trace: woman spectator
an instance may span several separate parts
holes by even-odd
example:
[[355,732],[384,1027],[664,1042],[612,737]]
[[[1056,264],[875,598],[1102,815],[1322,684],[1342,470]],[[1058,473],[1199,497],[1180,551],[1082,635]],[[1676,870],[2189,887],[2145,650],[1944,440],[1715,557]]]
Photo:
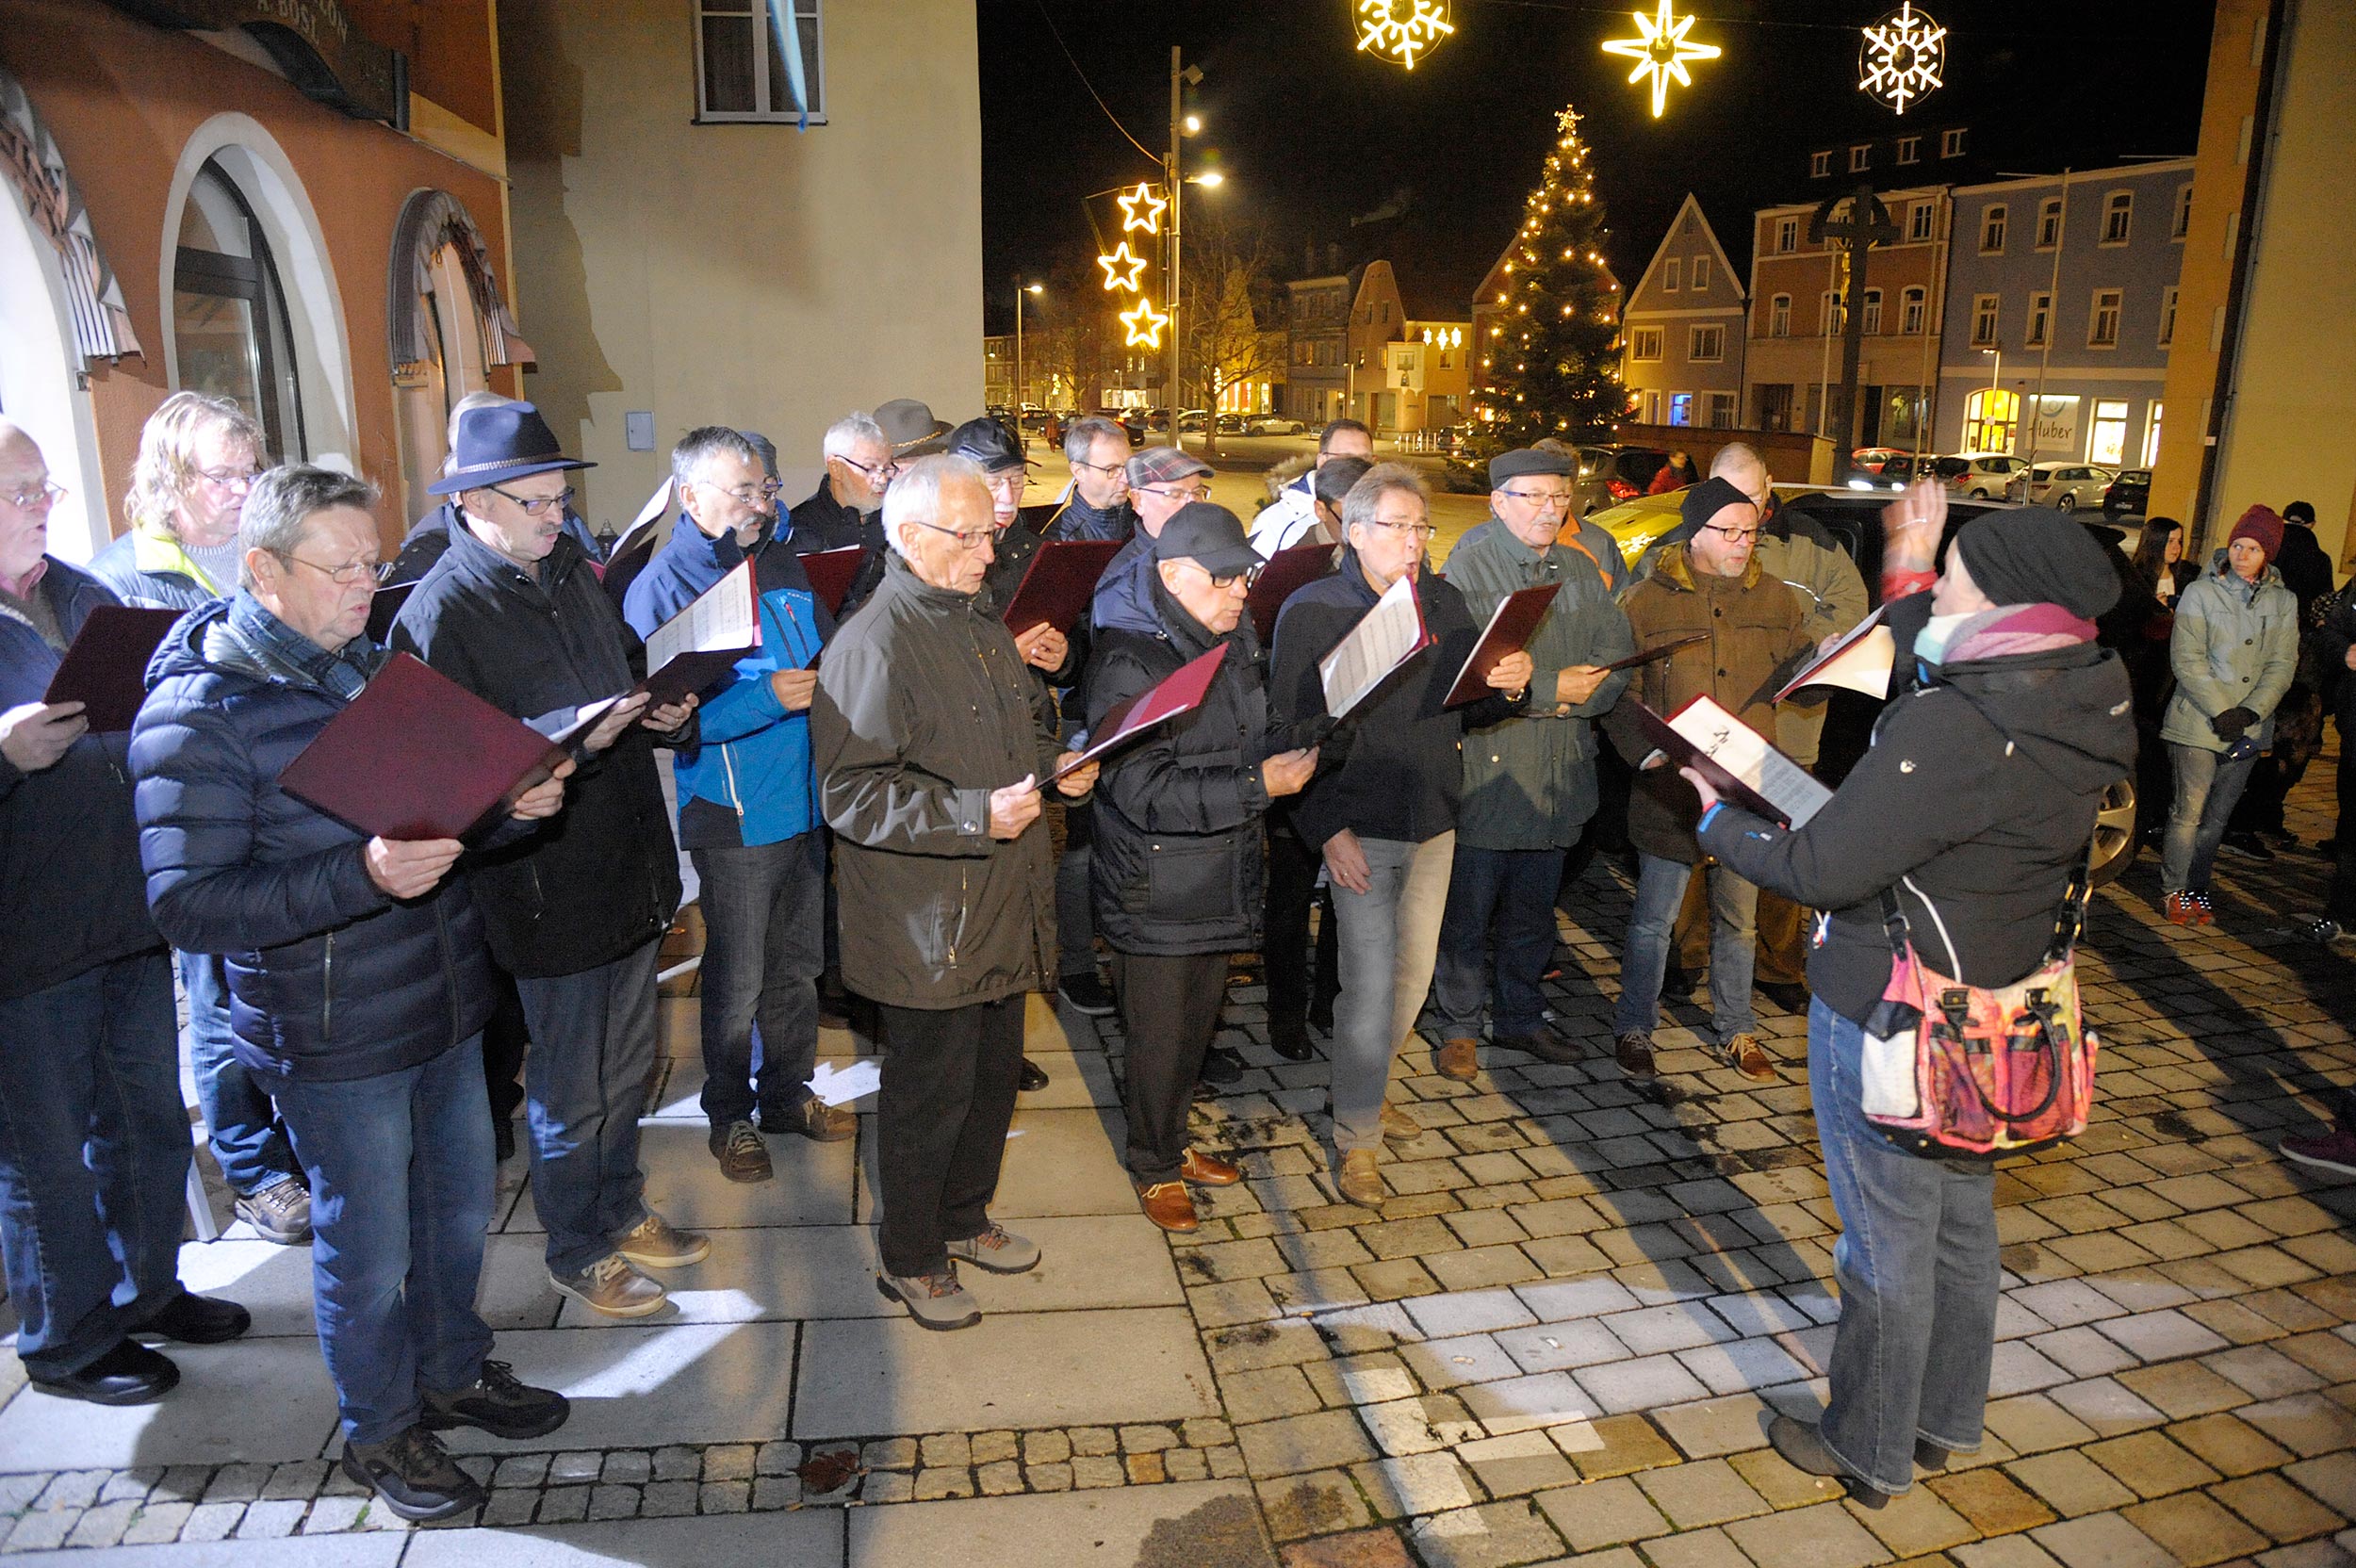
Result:
[[1668,460],[1655,475],[1647,489],[1646,495],[1667,494],[1698,483],[1700,476],[1689,452],[1680,449],[1671,452]]
[[2166,823],[2172,785],[2167,749],[2159,738],[2160,725],[2173,683],[2168,652],[2176,604],[2195,570],[2184,562],[2184,526],[2173,517],[2148,518],[2131,561],[2125,588],[2118,606],[2102,619],[2102,641],[2120,654],[2130,677],[2138,739],[2136,776],[2138,837],[2155,843]]
[[1885,512],[1887,619],[1901,648],[1911,648],[1867,754],[1803,829],[1789,832],[1723,803],[1690,771],[1706,805],[1700,847],[1742,876],[1833,915],[1809,957],[1809,1082],[1841,1235],[1833,1252],[1841,1303],[1826,1411],[1818,1426],[1776,1416],[1768,1436],[1784,1458],[1809,1474],[1838,1478],[1857,1501],[1874,1508],[1911,1489],[1915,1462],[1933,1469],[1981,1446],[2001,1279],[1991,1163],[1920,1157],[1889,1141],[1864,1118],[1860,1077],[1863,1022],[1887,988],[1892,963],[1881,900],[1894,895],[1916,932],[1944,931],[1949,949],[1933,949],[1962,982],[1989,987],[2016,982],[2041,963],[2105,789],[2131,766],[2135,744],[2126,675],[2115,654],[2096,645],[2093,620],[2118,598],[2119,577],[2085,527],[2044,508],[1988,514],[1961,530],[1935,583],[1928,571],[1945,516],[1944,488],[1920,481]]

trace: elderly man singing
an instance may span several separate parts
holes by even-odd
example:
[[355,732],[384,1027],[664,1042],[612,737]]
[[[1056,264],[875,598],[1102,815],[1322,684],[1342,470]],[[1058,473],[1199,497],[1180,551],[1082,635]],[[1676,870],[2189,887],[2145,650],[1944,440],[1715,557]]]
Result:
[[[840,629],[822,664],[810,724],[824,814],[837,835],[844,982],[878,1004],[888,1051],[878,1109],[881,1290],[925,1328],[953,1331],[979,1321],[980,1310],[957,1281],[957,1262],[1009,1274],[1036,1266],[1040,1250],[989,1219],[1017,1090],[1026,994],[1051,982],[1055,942],[1050,842],[1039,822],[1041,780],[1072,759],[1058,750],[1051,708],[999,617],[978,596],[993,557],[992,502],[981,468],[966,459],[938,454],[910,463],[887,493],[883,522],[892,558],[873,600]],[[1066,798],[1088,794],[1097,771],[1089,763],[1055,783]]]

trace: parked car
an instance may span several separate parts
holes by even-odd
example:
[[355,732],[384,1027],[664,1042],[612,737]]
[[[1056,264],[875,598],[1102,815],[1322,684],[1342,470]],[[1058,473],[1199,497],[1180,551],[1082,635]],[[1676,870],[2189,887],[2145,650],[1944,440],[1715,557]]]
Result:
[[1262,414],[1247,420],[1246,433],[1254,436],[1272,435],[1298,435],[1305,433],[1305,425],[1300,420],[1276,414]]
[[2025,460],[2005,454],[1975,453],[1939,458],[1935,470],[1949,487],[1975,498],[2001,498],[2012,475],[2027,466]]
[[1893,459],[1910,455],[1898,449],[1884,447],[1869,447],[1857,449],[1853,453],[1852,466],[1858,470],[1878,475],[1883,473],[1885,465]]
[[2005,486],[2006,498],[2067,512],[2095,505],[2117,475],[2115,470],[2084,463],[2053,462],[2034,464],[2014,473]]
[[2102,505],[2105,519],[2113,522],[2125,515],[2144,515],[2148,510],[2151,469],[2120,470],[2103,492]]
[[1653,479],[1669,461],[1669,453],[1663,449],[1612,444],[1578,448],[1579,473],[1574,484],[1573,514],[1582,516],[1644,495]]
[[1147,427],[1145,413],[1138,409],[1125,409],[1104,407],[1095,411],[1098,416],[1122,426],[1133,448],[1141,447],[1144,443]]
[[1181,411],[1178,419],[1178,428],[1183,433],[1201,433],[1206,428],[1209,416],[1206,410],[1199,409],[1188,409]]
[[1246,433],[1246,421],[1243,416],[1232,413],[1222,413],[1218,415],[1216,427],[1219,433],[1239,435]]

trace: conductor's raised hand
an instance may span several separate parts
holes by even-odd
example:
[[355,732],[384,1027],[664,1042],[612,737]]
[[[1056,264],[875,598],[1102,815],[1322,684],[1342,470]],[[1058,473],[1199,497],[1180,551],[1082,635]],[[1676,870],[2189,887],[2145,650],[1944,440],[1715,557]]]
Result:
[[630,727],[646,714],[650,696],[639,692],[614,702],[581,741],[582,750],[594,754],[610,748]]
[[568,758],[561,760],[548,778],[517,797],[510,811],[511,818],[519,821],[544,820],[556,814],[564,803],[564,780],[576,771],[576,764]]
[[1894,572],[1927,572],[1933,570],[1948,511],[1947,487],[1936,478],[1922,478],[1911,482],[1899,496],[1881,510],[1885,539],[1883,568],[1885,575]]
[[[1092,790],[1099,776],[1100,763],[1092,760],[1075,769],[1055,782],[1059,792],[1070,798],[1078,798]],[[1080,754],[1074,751],[1065,751],[1058,756],[1055,766],[1058,771],[1070,766]]]
[[1486,678],[1486,684],[1494,690],[1509,694],[1519,693],[1527,690],[1534,671],[1534,662],[1527,650],[1518,650],[1499,661]]
[[365,847],[366,865],[370,881],[381,890],[399,901],[421,897],[439,884],[465,848],[461,841],[454,839],[409,841],[387,840],[380,836],[369,840]]
[[1042,808],[1035,775],[1027,775],[1016,783],[991,792],[990,799],[989,833],[991,838],[1009,841],[1019,838],[1039,817]]

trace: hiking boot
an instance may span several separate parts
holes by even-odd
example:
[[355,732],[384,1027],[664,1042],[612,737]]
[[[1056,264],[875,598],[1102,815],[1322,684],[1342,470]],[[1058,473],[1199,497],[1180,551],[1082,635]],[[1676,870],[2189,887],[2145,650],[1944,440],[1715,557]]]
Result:
[[610,1254],[579,1274],[562,1275],[551,1272],[548,1279],[556,1289],[605,1315],[627,1318],[644,1316],[659,1311],[668,1298],[663,1286],[638,1271],[625,1256],[618,1252]]
[[1628,1076],[1648,1078],[1656,1074],[1650,1031],[1632,1031],[1616,1037],[1614,1043],[1614,1057],[1617,1064]]
[[383,1445],[347,1442],[339,1466],[352,1481],[369,1488],[400,1517],[417,1523],[447,1519],[477,1508],[486,1499],[483,1488],[458,1465],[436,1438],[420,1424],[412,1426]]
[[238,1195],[234,1203],[235,1217],[245,1220],[262,1239],[284,1246],[303,1246],[313,1241],[310,1194],[299,1177],[286,1174],[250,1193]]
[[1380,1123],[1385,1142],[1411,1143],[1423,1136],[1427,1129],[1401,1108],[1385,1101],[1380,1111]]
[[920,1327],[943,1331],[964,1329],[979,1322],[982,1315],[972,1296],[959,1284],[953,1262],[936,1273],[912,1278],[879,1274],[876,1282],[879,1293],[889,1299],[903,1304]]
[[1021,1061],[1018,1082],[1018,1092],[1032,1092],[1044,1087],[1051,1082],[1050,1075],[1025,1055]]
[[1139,1186],[1137,1190],[1142,1212],[1149,1220],[1164,1231],[1178,1233],[1193,1233],[1200,1226],[1191,1195],[1183,1181],[1159,1183]]
[[1456,1037],[1444,1039],[1434,1055],[1434,1069],[1440,1075],[1455,1081],[1469,1083],[1474,1081],[1479,1071],[1478,1052],[1480,1040],[1472,1037]]
[[2280,1152],[2286,1158],[2308,1167],[2344,1176],[2356,1176],[2356,1131],[2342,1123],[2324,1135],[2283,1138],[2279,1145]]
[[1729,1065],[1744,1079],[1757,1083],[1778,1082],[1779,1074],[1755,1034],[1744,1032],[1734,1035],[1724,1043],[1723,1049]]
[[558,1392],[527,1385],[515,1377],[511,1364],[485,1359],[476,1382],[449,1392],[422,1391],[423,1410],[419,1425],[434,1430],[469,1426],[504,1439],[518,1440],[540,1437],[560,1428],[569,1415],[569,1401]]
[[1206,1186],[1224,1186],[1235,1184],[1241,1180],[1242,1173],[1236,1166],[1189,1147],[1186,1152],[1179,1168],[1181,1180],[1188,1184]]
[[701,1234],[675,1228],[660,1215],[648,1209],[644,1219],[615,1241],[615,1251],[639,1267],[670,1268],[689,1266],[702,1261],[710,1252],[710,1241]]
[[1111,1016],[1116,1010],[1116,1001],[1110,989],[1094,971],[1061,976],[1057,983],[1057,994],[1064,1003],[1085,1015],[1092,1017]]
[[947,1242],[946,1250],[953,1263],[959,1261],[968,1262],[993,1273],[1013,1274],[1026,1272],[1038,1266],[1042,1253],[1036,1243],[1016,1234],[992,1222],[986,1231],[973,1237]]
[[759,1129],[749,1119],[737,1119],[711,1129],[707,1144],[727,1181],[743,1184],[763,1183],[775,1179],[772,1161]]
[[1379,1211],[1387,1197],[1378,1168],[1378,1152],[1372,1149],[1355,1149],[1344,1152],[1339,1174],[1335,1185],[1344,1200]]
[[1766,1432],[1775,1450],[1791,1464],[1809,1475],[1839,1480],[1851,1499],[1868,1509],[1877,1510],[1887,1506],[1891,1497],[1852,1475],[1823,1441],[1819,1428],[1780,1414],[1772,1419]]
[[218,1344],[242,1337],[251,1328],[252,1318],[248,1309],[232,1301],[201,1296],[185,1290],[133,1331],[185,1344]]
[[1518,1051],[1553,1065],[1571,1065],[1582,1059],[1584,1054],[1579,1046],[1552,1028],[1543,1024],[1528,1034],[1494,1034],[1490,1042],[1494,1048]]
[[1213,1045],[1206,1050],[1199,1073],[1200,1081],[1219,1085],[1228,1085],[1239,1081],[1249,1066],[1235,1051]]
[[821,1143],[842,1141],[852,1137],[857,1130],[857,1114],[844,1106],[829,1105],[813,1095],[807,1095],[792,1108],[781,1113],[763,1112],[761,1117],[761,1129],[766,1133],[797,1135]]

